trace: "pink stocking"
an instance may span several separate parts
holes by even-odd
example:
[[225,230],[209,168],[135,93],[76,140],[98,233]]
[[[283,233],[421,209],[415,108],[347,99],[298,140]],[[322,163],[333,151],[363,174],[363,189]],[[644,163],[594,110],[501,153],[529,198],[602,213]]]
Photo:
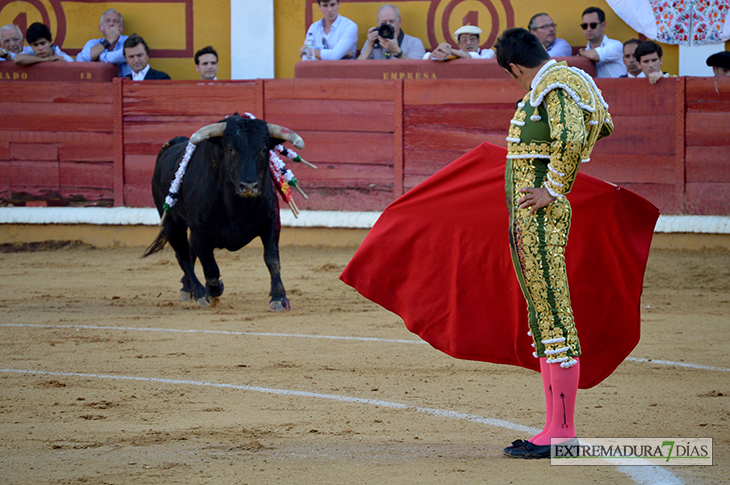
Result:
[[547,358],[543,357],[539,359],[540,363],[540,369],[543,383],[545,400],[545,426],[541,432],[529,439],[529,441],[535,443],[535,440],[543,436],[549,430],[552,419],[553,411],[553,400],[551,382],[551,365],[546,362]]
[[550,373],[553,399],[552,418],[548,430],[531,441],[537,445],[545,445],[550,444],[550,438],[556,438],[560,437],[571,438],[576,436],[574,423],[575,403],[580,373],[580,359],[576,357],[576,364],[566,369],[557,364],[545,364],[553,366]]

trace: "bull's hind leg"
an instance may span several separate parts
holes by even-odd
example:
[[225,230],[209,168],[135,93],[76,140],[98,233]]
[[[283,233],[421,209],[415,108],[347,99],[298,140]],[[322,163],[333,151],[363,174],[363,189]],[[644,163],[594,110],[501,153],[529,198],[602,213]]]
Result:
[[272,229],[271,233],[261,236],[264,247],[264,260],[269,271],[271,279],[270,302],[270,308],[274,311],[278,312],[290,310],[290,303],[287,297],[281,277],[281,266],[278,246],[279,240],[279,232],[277,226],[276,230]]
[[168,240],[170,245],[175,251],[178,263],[184,274],[181,280],[183,285],[181,291],[181,301],[188,301],[191,297],[197,301],[200,305],[208,305],[205,289],[196,276],[194,272],[195,255],[191,251],[187,238],[187,228],[170,224],[168,227]]

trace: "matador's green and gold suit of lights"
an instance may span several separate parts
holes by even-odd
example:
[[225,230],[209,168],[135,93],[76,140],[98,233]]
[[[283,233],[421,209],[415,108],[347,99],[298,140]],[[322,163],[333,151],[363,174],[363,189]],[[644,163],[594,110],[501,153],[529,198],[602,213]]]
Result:
[[[571,220],[571,207],[564,195],[570,192],[581,163],[589,161],[591,152],[596,141],[612,132],[613,126],[606,104],[592,79],[581,70],[569,67],[563,62],[548,61],[534,78],[531,89],[519,104],[510,126],[506,173],[506,194],[510,217],[510,245],[517,276],[528,305],[529,323],[537,357],[546,357],[548,363],[560,364],[564,368],[572,366],[581,351],[572,313],[564,255]],[[545,187],[555,200],[530,216],[528,209],[520,209],[517,202],[524,194],[517,191],[524,187],[533,188]]]

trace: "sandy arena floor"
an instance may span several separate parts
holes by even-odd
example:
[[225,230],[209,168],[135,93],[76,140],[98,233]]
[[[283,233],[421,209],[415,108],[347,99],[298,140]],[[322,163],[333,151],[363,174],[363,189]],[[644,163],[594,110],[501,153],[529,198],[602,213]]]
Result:
[[[0,253],[0,484],[196,484],[200,483],[241,484],[470,484],[493,483],[727,483],[730,475],[730,344],[726,337],[730,323],[730,250],[656,250],[651,254],[643,299],[643,339],[628,361],[598,387],[578,393],[578,435],[602,437],[713,437],[715,458],[713,467],[551,467],[547,460],[522,461],[503,457],[500,450],[514,439],[529,437],[530,429],[541,426],[543,407],[539,374],[519,368],[455,360],[429,347],[407,331],[399,318],[361,297],[337,278],[355,249],[284,247],[282,253],[283,276],[293,311],[279,315],[268,311],[268,277],[259,247],[218,254],[226,290],[218,307],[205,309],[178,301],[180,271],[170,250],[141,260],[141,248],[97,249],[80,244],[53,249]],[[468,415],[503,421],[492,424],[466,419]]]

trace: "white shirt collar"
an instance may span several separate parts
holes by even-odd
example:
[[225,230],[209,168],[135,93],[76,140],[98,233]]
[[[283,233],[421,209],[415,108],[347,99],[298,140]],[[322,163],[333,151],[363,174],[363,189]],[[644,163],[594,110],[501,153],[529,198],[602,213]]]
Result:
[[149,63],[143,70],[138,73],[132,72],[132,80],[137,81],[143,81],[150,68],[150,67]]
[[531,89],[534,89],[538,84],[541,78],[545,73],[551,66],[557,63],[557,61],[553,59],[545,63],[543,66],[538,72],[533,79],[531,83]]

